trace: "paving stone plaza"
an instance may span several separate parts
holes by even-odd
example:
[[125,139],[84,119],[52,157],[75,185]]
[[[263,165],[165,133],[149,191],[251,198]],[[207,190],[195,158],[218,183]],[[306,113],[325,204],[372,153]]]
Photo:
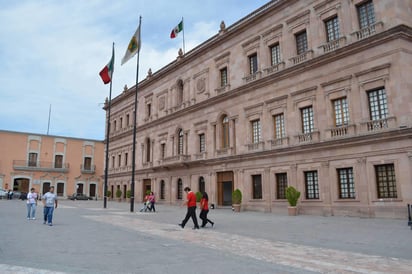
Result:
[[130,212],[130,204],[109,201],[105,210],[102,201],[77,201],[61,200],[54,214],[54,225],[50,227],[42,224],[42,205],[38,206],[36,220],[26,220],[26,202],[18,200],[0,200],[0,234],[1,238],[0,257],[0,273],[177,273],[362,273],[411,273],[412,265],[412,231],[407,225],[407,220],[356,218],[352,217],[290,216],[270,213],[252,212],[233,213],[230,209],[215,209],[210,211],[209,218],[215,222],[215,226],[193,231],[191,219],[183,230],[177,225],[183,219],[187,208],[167,205],[156,205],[157,213],[139,212],[140,204],[134,204],[134,212]]

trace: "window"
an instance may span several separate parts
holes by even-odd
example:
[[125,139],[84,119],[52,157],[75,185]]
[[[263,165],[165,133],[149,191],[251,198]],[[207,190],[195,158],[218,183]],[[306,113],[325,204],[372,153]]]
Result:
[[262,183],[261,176],[260,174],[258,175],[252,175],[252,184],[253,190],[252,188],[253,195],[253,199],[262,199]]
[[313,132],[314,128],[313,111],[312,105],[308,107],[304,108],[301,109],[302,127],[302,131],[304,134]]
[[249,71],[251,75],[255,74],[258,70],[258,64],[257,55],[256,53],[249,56]]
[[305,53],[308,49],[308,44],[306,30],[304,31],[299,33],[295,35],[296,40],[297,54],[298,55]]
[[377,187],[377,192],[378,198],[397,198],[396,182],[394,165],[392,164],[388,164],[384,165],[376,165],[375,168]]
[[121,154],[119,154],[118,157],[118,167],[122,166],[121,165]]
[[347,101],[346,97],[344,98],[337,99],[332,101],[334,109],[335,126],[337,127],[341,127],[349,124],[349,115]]
[[276,199],[286,199],[287,178],[287,173],[277,173],[276,176]]
[[37,153],[29,153],[29,155],[28,166],[35,167],[37,166]]
[[374,11],[373,2],[372,1],[368,1],[358,6],[357,7],[358,14],[359,24],[360,29],[366,28],[372,26],[375,22],[375,15]]
[[91,170],[91,164],[92,160],[91,157],[84,157],[84,165],[83,169],[86,170]]
[[165,184],[164,180],[161,180],[160,185],[160,199],[163,200],[165,199]]
[[128,153],[125,153],[125,160],[124,158],[125,162],[125,166],[128,166]]
[[180,79],[177,83],[177,105],[181,105],[183,102],[183,93],[184,87],[182,79],[181,81]]
[[161,159],[164,159],[165,157],[166,149],[166,145],[167,144],[163,143],[161,145]]
[[271,46],[270,47],[271,63],[271,67],[272,66],[279,64],[281,62],[280,55],[280,48],[279,44],[276,44]]
[[151,142],[150,138],[147,138],[146,141],[146,162],[150,162],[151,160]]
[[275,115],[274,118],[274,135],[275,139],[280,139],[285,137],[286,136],[284,122],[284,115],[282,112],[281,114]]
[[126,116],[126,126],[129,126],[130,124],[130,117],[128,113]]
[[147,116],[148,118],[151,117],[151,105],[149,102],[146,106],[147,110]]
[[333,41],[339,39],[339,26],[338,17],[336,16],[332,18],[325,21],[326,37],[327,35],[327,42]]
[[261,140],[261,129],[260,120],[255,120],[251,122],[252,126],[252,143],[255,144],[259,143]]
[[318,176],[317,171],[309,171],[304,173],[305,179],[305,185],[306,195],[306,199],[319,199],[319,195]]
[[117,129],[117,122],[118,121],[114,120],[114,124],[113,131],[116,131]]
[[182,129],[180,129],[178,133],[178,155],[183,155],[183,144],[184,134]]
[[205,192],[205,182],[204,177],[200,176],[202,177],[199,177],[199,182],[198,191],[202,193]]
[[205,134],[203,133],[201,134],[199,134],[199,152],[201,153],[205,152]]
[[221,87],[225,87],[228,83],[227,72],[227,67],[223,67],[225,68],[220,69],[220,85]]
[[355,197],[355,189],[354,184],[353,169],[351,168],[343,168],[341,169],[337,169],[338,176],[339,198],[342,199],[354,199]]
[[116,167],[115,166],[115,156],[112,156],[112,168]]
[[62,168],[63,166],[63,155],[55,155],[55,162],[54,167],[57,168]]
[[177,182],[177,200],[182,200],[183,198],[183,184],[181,179],[179,178]]
[[229,147],[229,120],[227,116],[225,114],[222,119],[222,148],[224,149]]
[[368,92],[368,96],[370,115],[370,119],[373,120],[378,120],[387,118],[388,114],[387,100],[385,88],[380,88],[379,89],[373,90]]
[[121,116],[120,121],[120,129],[124,128],[123,127],[123,119]]

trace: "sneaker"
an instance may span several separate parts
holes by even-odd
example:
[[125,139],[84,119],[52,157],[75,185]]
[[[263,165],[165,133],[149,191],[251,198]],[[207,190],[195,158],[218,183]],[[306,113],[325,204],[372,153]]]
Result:
[[30,220],[29,216],[28,218],[27,216],[27,220]]
[[33,217],[32,220],[35,220],[37,218]]
[[50,226],[53,226],[52,223],[47,224]]
[[178,224],[183,230],[184,226],[180,223],[181,224]]

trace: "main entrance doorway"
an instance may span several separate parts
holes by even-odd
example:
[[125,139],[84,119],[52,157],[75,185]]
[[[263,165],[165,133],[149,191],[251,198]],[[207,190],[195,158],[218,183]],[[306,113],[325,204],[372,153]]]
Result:
[[144,200],[145,195],[146,197],[147,192],[151,193],[151,179],[143,179],[143,191],[142,200]]
[[231,206],[232,204],[233,181],[233,173],[232,171],[229,171],[225,172],[218,172],[217,175],[217,180],[218,200],[218,205],[221,206]]

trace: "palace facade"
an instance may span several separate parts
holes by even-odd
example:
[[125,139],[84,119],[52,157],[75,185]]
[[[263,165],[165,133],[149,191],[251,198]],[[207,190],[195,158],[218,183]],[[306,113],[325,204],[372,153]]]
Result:
[[37,193],[42,194],[46,193],[50,186],[54,186],[56,194],[60,197],[66,197],[74,193],[81,193],[97,199],[103,198],[104,145],[104,141],[57,136],[18,132],[0,130],[0,188],[28,193],[32,187],[36,189]]
[[[154,191],[159,203],[180,204],[184,198],[183,188],[188,185],[195,191],[208,191],[210,202],[217,207],[231,206],[231,192],[239,188],[243,193],[242,209],[247,210],[287,213],[286,186],[294,186],[302,193],[298,203],[300,214],[333,215],[397,218],[406,218],[406,203],[412,203],[412,32],[411,1],[361,0],[273,0],[227,28],[223,20],[217,34],[187,53],[180,52],[176,60],[155,72],[149,71],[146,78],[138,84],[135,199],[140,202],[148,189]],[[124,194],[131,186],[134,109],[136,87],[125,88],[124,92],[111,101],[109,164],[109,190],[113,193],[120,188]]]

